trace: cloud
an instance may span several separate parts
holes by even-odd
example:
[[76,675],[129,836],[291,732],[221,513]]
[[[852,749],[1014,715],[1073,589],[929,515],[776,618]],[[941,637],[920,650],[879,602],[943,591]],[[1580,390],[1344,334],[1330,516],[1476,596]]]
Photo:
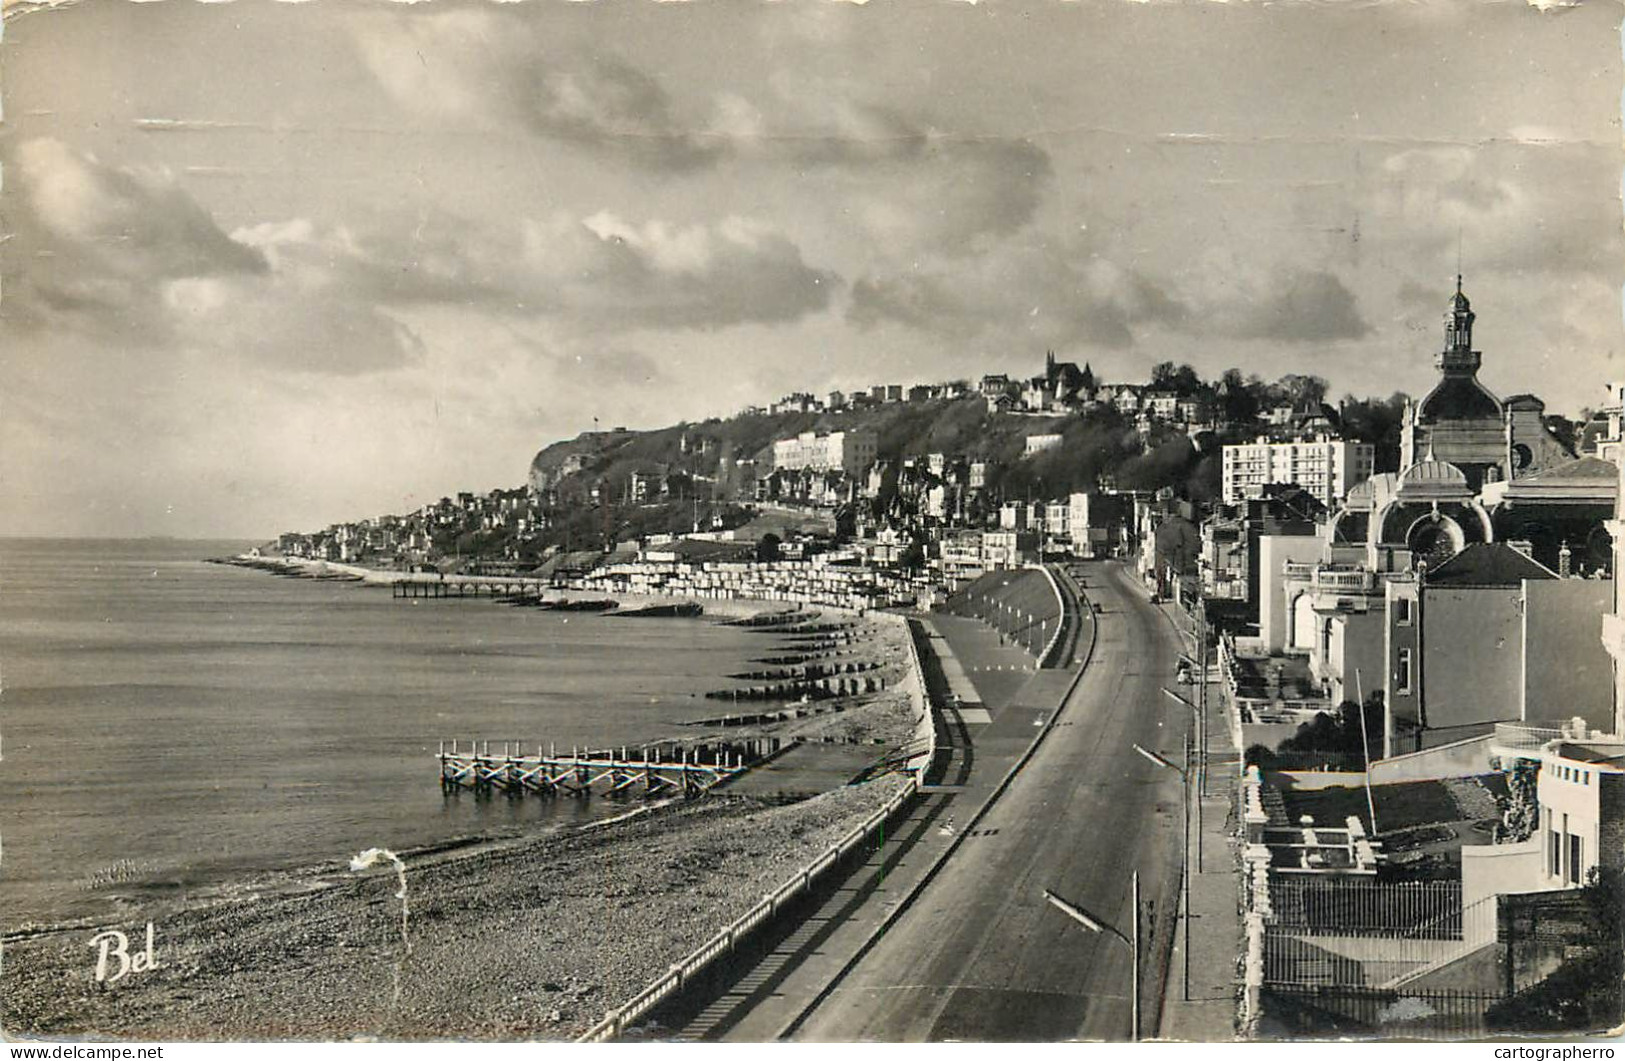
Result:
[[19,193],[11,217],[17,242],[6,256],[7,318],[27,327],[61,326],[144,336],[161,327],[151,310],[158,287],[167,280],[191,276],[247,276],[264,274],[268,263],[256,250],[232,240],[168,174],[112,167],[55,139],[25,140],[14,149],[13,161]]
[[1435,259],[1446,274],[1455,265],[1459,246],[1464,272],[1501,271],[1586,272],[1617,269],[1623,251],[1616,151],[1585,143],[1551,143],[1532,149],[1527,142],[1474,147],[1413,148],[1388,155],[1361,211],[1375,223],[1365,227],[1403,245],[1410,256]]
[[442,12],[372,12],[349,21],[357,48],[379,85],[400,105],[428,117],[497,130],[517,129],[654,171],[696,171],[729,161],[862,174],[841,192],[876,236],[909,245],[962,246],[965,238],[1016,231],[1030,219],[1051,173],[1049,156],[1027,140],[953,136],[891,104],[855,96],[850,79],[835,81],[782,74],[749,98],[738,92],[697,89],[679,100],[651,73],[616,55],[541,36],[530,25],[505,12],[457,10]]
[[343,228],[318,231],[304,221],[264,224],[234,233],[238,239],[261,250],[281,273],[300,273],[310,284],[362,303],[387,306],[460,305],[488,313],[540,315],[580,331],[614,333],[651,328],[711,330],[743,324],[789,322],[826,308],[840,284],[838,276],[809,265],[796,245],[781,232],[748,219],[729,217],[710,224],[677,225],[656,219],[633,221],[606,210],[583,218],[560,212],[541,218],[521,218],[498,229],[444,213],[423,214],[415,222],[362,233]]
[[943,263],[935,268],[886,276],[868,275],[853,284],[847,319],[865,329],[890,321],[948,338],[1013,337],[1024,333],[1037,344],[1059,346],[1075,344],[1121,349],[1132,344],[1140,327],[1177,326],[1187,318],[1187,308],[1152,278],[1100,256],[1046,246],[1010,248],[983,257]]
[[1049,156],[1038,146],[1024,140],[978,141],[930,141],[905,163],[897,160],[879,168],[879,174],[852,175],[842,197],[878,246],[901,258],[912,258],[926,252],[956,257],[985,253],[995,242],[1021,231],[1035,217],[1053,174]]
[[408,329],[372,305],[350,299],[331,274],[282,257],[281,250],[309,233],[309,224],[258,227],[229,234],[171,175],[109,166],[56,140],[38,139],[19,144],[15,154],[21,208],[15,212],[18,252],[7,256],[6,318],[25,329],[81,335],[120,350],[140,349],[164,357],[179,347],[213,350],[229,359],[291,369],[351,373],[399,365],[414,356],[416,345]]
[[16,148],[20,210],[14,212],[20,238],[8,258],[6,318],[27,327],[79,333],[126,347],[212,349],[222,356],[283,370],[352,374],[395,368],[422,358],[422,344],[400,311],[423,305],[460,305],[489,315],[542,315],[576,332],[616,333],[643,328],[716,329],[740,324],[786,322],[828,307],[838,277],[807,264],[798,247],[779,231],[739,217],[692,225],[630,220],[606,211],[584,218],[560,214],[492,228],[437,211],[365,232],[298,219],[251,224],[228,233],[172,177],[107,166],[58,142],[34,140]]
[[52,138],[28,140],[18,147],[16,160],[33,217],[45,232],[95,258],[112,273],[142,277],[265,271],[262,256],[227,236],[201,207],[165,174],[113,168]]
[[162,295],[178,338],[196,347],[226,350],[233,356],[270,369],[341,375],[357,375],[398,368],[423,357],[423,345],[412,329],[379,308],[352,299],[322,284],[312,285],[297,274],[279,274],[266,281],[249,283],[233,279],[191,278],[168,282]]
[[893,323],[948,339],[1026,334],[1035,344],[1123,349],[1152,332],[1293,344],[1343,341],[1365,336],[1371,332],[1350,289],[1336,275],[1280,263],[1270,268],[1212,268],[1182,285],[1120,262],[1092,248],[1093,238],[1085,236],[1059,244],[1009,245],[974,259],[942,260],[930,268],[866,275],[853,284],[847,319],[862,329]]
[[714,162],[727,148],[726,137],[709,131],[703,119],[679,114],[671,97],[655,78],[613,55],[550,43],[510,16],[485,11],[463,10],[431,13],[371,13],[349,23],[362,58],[381,86],[400,104],[412,110],[464,122],[519,129],[617,155],[652,168],[687,170]]
[[1234,286],[1187,318],[1192,334],[1210,333],[1238,339],[1255,339],[1291,343],[1331,342],[1362,338],[1372,330],[1360,312],[1355,296],[1339,278],[1325,271],[1282,268],[1275,270],[1265,282]]
[[543,279],[562,283],[560,311],[594,320],[597,324],[710,329],[737,324],[791,321],[827,307],[839,281],[835,275],[807,266],[798,247],[778,231],[743,219],[729,218],[713,226],[671,226],[654,220],[637,225],[603,211],[577,224],[532,225],[527,231],[526,263]]

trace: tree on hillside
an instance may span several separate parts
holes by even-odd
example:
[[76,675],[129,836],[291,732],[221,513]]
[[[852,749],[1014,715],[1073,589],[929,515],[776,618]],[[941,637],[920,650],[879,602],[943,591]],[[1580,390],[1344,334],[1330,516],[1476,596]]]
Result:
[[1156,446],[1147,452],[1124,461],[1116,471],[1116,477],[1120,488],[1135,490],[1156,491],[1169,486],[1182,492],[1198,459],[1198,453],[1185,435],[1179,435]]
[[1319,376],[1290,373],[1281,377],[1272,387],[1280,400],[1296,409],[1321,405],[1324,402],[1329,386],[1325,379]]
[[1344,437],[1351,440],[1372,443],[1375,451],[1375,472],[1380,473],[1398,471],[1403,413],[1409,397],[1401,392],[1396,392],[1386,399],[1357,399],[1350,395],[1346,396],[1342,408],[1342,425]]
[[1161,390],[1173,390],[1181,396],[1189,396],[1204,389],[1205,385],[1192,366],[1188,364],[1176,364],[1168,360],[1153,366],[1151,377],[1151,387]]
[[1222,457],[1219,451],[1200,455],[1190,469],[1184,485],[1183,495],[1190,500],[1202,503],[1216,503],[1222,498]]
[[1223,391],[1220,401],[1223,418],[1232,423],[1246,423],[1257,417],[1259,409],[1259,395],[1257,389],[1250,386],[1238,368],[1229,368],[1222,374],[1219,389]]
[[769,532],[762,536],[757,545],[756,558],[759,562],[771,562],[779,560],[781,556],[781,545],[782,539],[776,534]]

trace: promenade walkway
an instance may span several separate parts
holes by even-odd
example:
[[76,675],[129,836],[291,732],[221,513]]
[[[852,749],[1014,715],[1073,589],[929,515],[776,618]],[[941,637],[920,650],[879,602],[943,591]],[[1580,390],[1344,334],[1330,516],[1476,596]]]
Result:
[[[1207,796],[1201,799],[1201,815],[1192,815],[1190,919],[1179,918],[1158,1037],[1171,1040],[1211,1042],[1234,1041],[1236,1034],[1238,960],[1244,945],[1233,838],[1238,830],[1235,812],[1240,760],[1227,719],[1222,683],[1212,682],[1207,689],[1209,759]],[[1190,649],[1195,641],[1185,615],[1172,603],[1161,606]],[[1196,700],[1196,686],[1179,687],[1179,693]]]
[[[742,956],[713,983],[712,999],[698,1011],[657,1013],[668,1029],[652,1029],[657,1035],[686,1040],[761,1042],[778,1040],[894,918],[922,882],[930,876],[1060,703],[1077,667],[1037,672],[1034,658],[976,620],[934,614],[926,619],[930,650],[922,663],[934,701],[944,705],[951,755],[940,784],[925,792],[891,838],[845,881],[761,942],[759,953]],[[951,694],[968,706],[961,712]]]

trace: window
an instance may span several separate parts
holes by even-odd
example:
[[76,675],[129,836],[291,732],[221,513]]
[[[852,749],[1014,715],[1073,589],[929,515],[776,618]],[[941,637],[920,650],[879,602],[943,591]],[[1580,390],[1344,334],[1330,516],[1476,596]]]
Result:
[[1394,601],[1395,611],[1395,620],[1398,625],[1407,626],[1412,624],[1412,600],[1407,597],[1396,597]]
[[1561,877],[1562,873],[1561,861],[1562,857],[1562,849],[1560,836],[1555,829],[1548,829],[1548,844],[1549,860],[1548,875],[1554,877]]
[[1396,692],[1400,694],[1410,694],[1412,684],[1412,654],[1410,648],[1403,648],[1398,651],[1396,674]]
[[1582,838],[1578,835],[1569,835],[1569,850],[1568,883],[1576,885],[1581,883],[1582,849]]

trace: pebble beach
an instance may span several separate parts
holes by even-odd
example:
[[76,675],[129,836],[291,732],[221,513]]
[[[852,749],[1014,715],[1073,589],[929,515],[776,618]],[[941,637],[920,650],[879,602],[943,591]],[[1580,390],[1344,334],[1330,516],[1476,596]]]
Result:
[[[774,805],[720,794],[589,828],[467,851],[407,857],[404,931],[396,868],[386,859],[364,871],[335,876],[300,894],[251,896],[160,917],[155,926],[157,968],[105,985],[95,983],[92,928],[61,929],[6,941],[3,1026],[9,1035],[140,1040],[382,1039],[563,1040],[576,1037],[799,870],[894,794],[903,777],[891,775],[792,804]],[[144,925],[120,926],[139,950]]]

